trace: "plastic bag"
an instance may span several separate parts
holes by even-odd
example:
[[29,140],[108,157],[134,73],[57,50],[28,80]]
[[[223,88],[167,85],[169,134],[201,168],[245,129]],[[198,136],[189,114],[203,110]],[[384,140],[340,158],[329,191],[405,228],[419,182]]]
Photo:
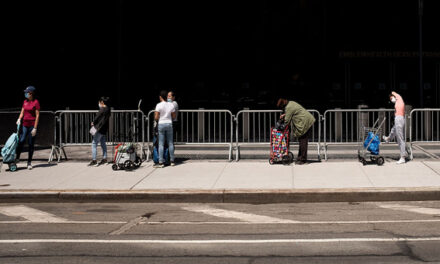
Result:
[[[368,135],[365,141],[364,142],[364,148],[365,148],[372,153],[371,154],[377,155],[379,154],[379,150],[380,140],[378,135],[375,136],[373,132],[368,132]],[[371,145],[368,146],[368,144],[369,144]],[[371,144],[370,142],[371,140]]]

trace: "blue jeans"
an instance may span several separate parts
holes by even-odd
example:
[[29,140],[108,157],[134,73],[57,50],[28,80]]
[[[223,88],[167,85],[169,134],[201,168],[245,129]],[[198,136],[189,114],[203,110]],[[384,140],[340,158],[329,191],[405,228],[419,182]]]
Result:
[[106,137],[105,135],[98,132],[96,132],[93,138],[92,145],[92,159],[95,160],[96,160],[97,154],[97,146],[100,142],[103,153],[103,159],[106,159],[107,157]]
[[19,139],[19,141],[16,152],[16,159],[19,159],[25,142],[27,137],[28,139],[28,163],[31,163],[34,151],[34,147],[35,139],[36,138],[32,137],[31,133],[34,127],[32,126],[28,127],[24,126],[22,126],[22,130]]
[[167,139],[170,157],[170,161],[174,163],[174,152],[173,135],[173,131],[172,124],[170,123],[166,123],[164,124],[160,124],[158,125],[159,139],[159,163],[164,163],[164,157],[163,159],[164,151],[164,146],[165,138]]

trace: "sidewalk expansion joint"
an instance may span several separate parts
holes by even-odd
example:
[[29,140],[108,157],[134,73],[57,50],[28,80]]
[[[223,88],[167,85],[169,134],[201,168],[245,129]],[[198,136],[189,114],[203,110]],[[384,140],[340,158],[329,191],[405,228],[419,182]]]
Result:
[[129,189],[130,191],[140,183],[148,177],[154,172],[156,171],[156,168],[153,168],[152,171],[151,171],[144,177],[136,183]]
[[371,180],[368,175],[364,169],[364,166],[360,164],[359,165],[359,166],[362,172],[369,182],[373,188],[375,187],[374,184]]
[[295,166],[291,165],[292,182],[291,185],[292,183],[291,188],[294,189],[295,189],[295,182],[294,184],[295,180],[294,167]]
[[225,163],[224,167],[222,169],[217,177],[215,181],[211,187],[212,190],[218,182],[225,170],[229,163]]
[[434,159],[438,160],[439,158],[440,160],[440,157],[433,153],[430,153],[429,151],[422,147],[418,145],[415,145],[414,143],[414,147],[420,150],[426,154],[424,155],[426,155],[431,158]]
[[436,174],[439,176],[440,176],[440,173],[435,170],[430,166],[423,161],[421,163],[423,164],[430,169]]

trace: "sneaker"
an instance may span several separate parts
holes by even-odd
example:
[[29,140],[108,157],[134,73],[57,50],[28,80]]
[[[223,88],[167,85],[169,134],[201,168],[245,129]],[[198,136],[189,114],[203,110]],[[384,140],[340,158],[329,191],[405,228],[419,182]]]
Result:
[[98,162],[96,166],[98,166],[103,165],[107,163],[107,160],[106,159],[102,159],[99,163]]
[[171,162],[170,165],[171,166],[175,166],[175,162]]
[[165,167],[163,163],[157,163],[159,164],[154,164],[153,168],[154,167],[155,168],[164,168]]
[[395,163],[398,164],[402,164],[406,163],[406,162],[405,158],[401,158]]
[[92,160],[88,165],[89,166],[94,166],[98,163],[97,162],[96,160]]
[[32,164],[28,163],[27,168],[28,170],[32,170],[33,168]]
[[389,140],[390,138],[386,136],[383,136],[383,140],[387,143],[389,143]]
[[295,165],[304,165],[305,163],[305,162],[301,160],[297,160],[295,163]]

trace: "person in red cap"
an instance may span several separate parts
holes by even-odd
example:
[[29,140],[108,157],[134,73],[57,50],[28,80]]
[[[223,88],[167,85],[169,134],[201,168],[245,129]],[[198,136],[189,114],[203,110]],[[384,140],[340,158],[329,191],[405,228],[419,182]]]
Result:
[[32,170],[32,163],[31,165],[34,149],[35,137],[36,137],[40,114],[40,105],[39,101],[35,97],[35,87],[29,85],[24,91],[25,95],[25,99],[18,119],[17,121],[17,125],[22,125],[22,127],[17,148],[16,156],[16,160],[18,163],[25,142],[27,137],[29,147],[28,151],[28,155],[27,168]]

